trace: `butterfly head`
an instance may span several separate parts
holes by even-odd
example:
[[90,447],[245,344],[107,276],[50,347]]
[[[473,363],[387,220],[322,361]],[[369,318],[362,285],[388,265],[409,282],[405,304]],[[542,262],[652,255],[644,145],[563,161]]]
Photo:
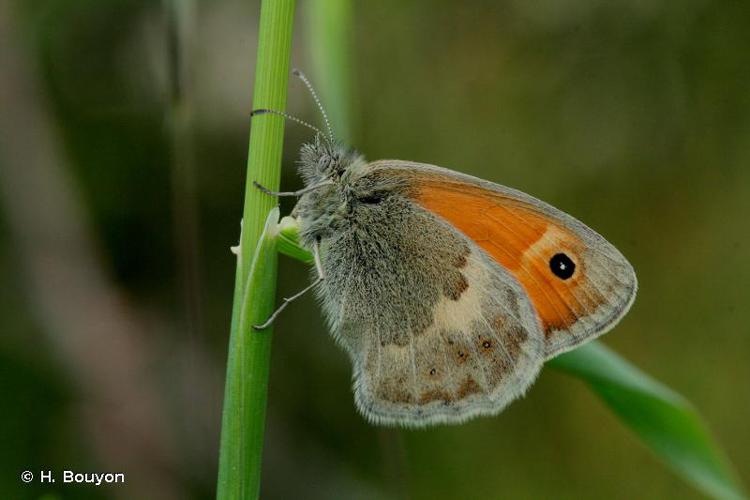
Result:
[[326,238],[334,234],[345,225],[361,217],[366,207],[370,210],[378,209],[374,193],[376,188],[366,174],[368,165],[363,156],[356,151],[317,135],[313,141],[302,146],[300,154],[299,171],[309,191],[301,196],[292,214],[303,219],[301,238],[303,242],[308,244],[315,238]]
[[300,174],[304,181],[306,188],[292,214],[303,219],[301,237],[303,244],[308,245],[314,240],[319,240],[333,235],[346,224],[366,224],[378,219],[377,215],[388,208],[389,194],[393,187],[390,181],[383,182],[368,175],[368,164],[361,154],[336,140],[328,116],[315,91],[306,76],[297,69],[292,72],[304,83],[318,108],[323,119],[324,127],[320,128],[284,113],[270,110],[261,110],[281,115],[314,131],[315,135],[312,141],[302,146],[298,164]]
[[364,158],[358,152],[328,138],[322,138],[318,133],[313,141],[303,145],[300,152],[299,169],[301,175],[308,186],[327,181],[335,184],[347,179],[358,166],[364,165]]

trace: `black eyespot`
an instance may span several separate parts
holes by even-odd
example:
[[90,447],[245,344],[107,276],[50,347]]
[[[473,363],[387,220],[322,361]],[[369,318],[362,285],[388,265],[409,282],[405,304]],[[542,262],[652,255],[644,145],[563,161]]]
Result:
[[383,199],[383,196],[379,193],[372,193],[357,199],[359,200],[359,201],[366,204],[376,204],[380,203]]
[[550,260],[549,265],[551,270],[554,275],[563,280],[570,278],[574,274],[576,266],[574,262],[564,253],[556,253]]

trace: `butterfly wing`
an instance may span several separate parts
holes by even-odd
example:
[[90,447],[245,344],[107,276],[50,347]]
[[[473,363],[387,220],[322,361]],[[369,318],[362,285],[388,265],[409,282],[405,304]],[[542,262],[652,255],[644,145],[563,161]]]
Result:
[[347,219],[352,222],[321,242],[325,278],[319,291],[334,336],[348,351],[353,362],[355,399],[358,408],[371,422],[417,426],[443,422],[461,422],[475,415],[496,413],[525,391],[535,378],[544,360],[544,338],[531,304],[517,280],[469,239],[443,220],[401,195],[393,195],[375,207],[362,205]]
[[545,338],[545,356],[549,358],[605,333],[623,317],[636,297],[637,281],[633,268],[618,250],[597,233],[576,219],[553,207],[522,192],[435,166],[395,160],[385,160],[368,164],[369,176],[398,180],[407,196],[417,204],[450,224],[473,242],[521,283],[539,318]]

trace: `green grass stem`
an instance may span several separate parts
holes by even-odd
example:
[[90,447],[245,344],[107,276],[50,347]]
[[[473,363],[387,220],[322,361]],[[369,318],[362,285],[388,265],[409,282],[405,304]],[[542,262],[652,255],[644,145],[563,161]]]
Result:
[[[284,118],[266,113],[253,118],[250,133],[244,207],[236,273],[223,411],[217,490],[217,499],[256,499],[259,495],[272,332],[270,328],[260,332],[253,330],[251,325],[262,323],[273,310],[275,294],[277,255],[275,247],[275,222],[278,218],[275,199],[260,192],[251,183],[255,180],[275,191],[279,187],[284,126]],[[287,95],[295,0],[263,0],[261,6],[253,104],[253,108],[285,109]]]

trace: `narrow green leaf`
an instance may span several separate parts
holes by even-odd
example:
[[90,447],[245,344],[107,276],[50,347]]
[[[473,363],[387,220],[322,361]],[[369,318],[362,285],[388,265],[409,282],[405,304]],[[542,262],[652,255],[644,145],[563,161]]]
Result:
[[588,384],[597,395],[663,460],[687,481],[710,496],[723,499],[737,499],[746,498],[727,458],[713,438],[700,416],[689,402],[680,395],[650,377],[599,342],[591,342],[549,361],[549,365],[579,378]]
[[278,242],[278,252],[305,263],[312,264],[314,261],[313,255],[299,245],[299,228],[296,220],[288,215],[281,220],[279,225]]

